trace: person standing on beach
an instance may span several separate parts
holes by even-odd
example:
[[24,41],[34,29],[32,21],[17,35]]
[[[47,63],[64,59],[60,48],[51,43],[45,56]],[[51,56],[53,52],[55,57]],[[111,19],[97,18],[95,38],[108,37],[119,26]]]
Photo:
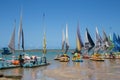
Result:
[[19,62],[21,67],[23,67],[24,62],[24,58],[23,60],[22,55],[19,55]]

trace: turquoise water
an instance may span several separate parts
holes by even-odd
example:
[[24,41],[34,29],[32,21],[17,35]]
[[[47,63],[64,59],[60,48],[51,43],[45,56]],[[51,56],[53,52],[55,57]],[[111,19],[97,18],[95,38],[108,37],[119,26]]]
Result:
[[[80,63],[75,63],[70,60],[70,62],[66,63],[62,63],[58,61],[53,60],[55,56],[59,53],[62,53],[60,52],[54,51],[56,52],[47,52],[46,56],[49,63],[50,62],[51,64],[47,66],[38,67],[34,68],[16,68],[12,69],[0,70],[0,73],[2,73],[6,75],[22,75],[22,79],[20,80],[120,80],[120,76],[119,78],[120,72],[120,59],[112,60],[106,59],[105,62],[97,62],[89,60],[84,60],[84,62]],[[81,76],[83,77],[76,76],[76,78],[67,77],[63,76],[51,76],[50,74],[55,74],[54,71],[49,74],[45,74],[44,75],[44,71],[49,70],[47,71],[51,70],[55,70],[53,69],[62,69],[61,72],[64,71],[62,72],[69,70],[70,68],[70,71],[74,72],[74,75],[77,71],[78,74],[76,74]],[[42,56],[42,52],[25,52],[28,54],[32,56],[33,55]],[[17,56],[21,53],[20,52],[9,56],[4,56],[4,57],[9,59],[9,58],[13,56]],[[69,51],[68,54],[71,58],[72,56],[72,55]],[[73,70],[76,69],[78,70]]]

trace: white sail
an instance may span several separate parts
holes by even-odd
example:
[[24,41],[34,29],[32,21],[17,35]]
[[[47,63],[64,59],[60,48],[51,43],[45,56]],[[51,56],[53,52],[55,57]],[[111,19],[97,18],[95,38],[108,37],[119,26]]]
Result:
[[96,26],[96,36],[95,40],[96,38],[95,42],[96,40],[95,46],[97,47],[101,47],[101,41],[102,43],[100,35],[98,31],[98,28]]
[[16,23],[15,21],[14,28],[9,44],[8,45],[8,46],[13,54],[15,50],[15,33]]
[[86,30],[85,35],[85,42],[88,43],[89,43],[87,32]]
[[65,52],[66,54],[69,48],[69,44],[68,35],[68,25],[66,23],[66,42],[65,40],[66,46],[66,50]]
[[62,52],[64,50],[65,42],[65,34],[63,29],[62,34]]
[[68,34],[68,25],[66,23],[66,44],[69,46]]
[[20,24],[18,32],[18,49],[20,49],[20,43],[22,35],[22,13],[20,19]]

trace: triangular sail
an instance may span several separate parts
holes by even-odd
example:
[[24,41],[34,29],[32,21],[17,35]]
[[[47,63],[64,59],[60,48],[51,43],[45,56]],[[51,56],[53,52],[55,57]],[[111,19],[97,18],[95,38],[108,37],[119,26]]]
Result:
[[98,28],[96,26],[96,30],[95,39],[95,46],[94,51],[95,51],[99,52],[97,51],[101,50],[102,44],[102,39],[98,31]]
[[81,51],[83,46],[83,42],[82,42],[79,29],[79,24],[77,28],[77,29],[76,42],[76,48],[79,53]]
[[66,54],[69,48],[69,44],[68,37],[68,25],[66,23],[66,50],[65,52]]
[[114,41],[112,39],[112,35],[110,33],[108,37],[109,44],[110,44],[108,49],[106,50],[111,51],[113,49],[114,45],[112,41]]
[[89,48],[89,43],[87,35],[87,30],[85,33],[85,41],[84,48],[87,49]]
[[65,41],[65,34],[63,29],[62,34],[62,51],[64,51]]
[[95,46],[98,48],[102,47],[101,46],[101,42],[102,43],[100,35],[98,31],[98,28],[96,26],[96,42]]
[[86,34],[89,44],[89,46],[88,51],[89,51],[95,46],[94,42],[91,37],[89,33],[87,28],[86,27],[87,34]]
[[120,51],[120,44],[117,37],[115,33],[113,33],[113,42],[114,46],[113,51]]
[[11,38],[9,43],[8,46],[13,54],[15,51],[15,32],[16,24],[16,20],[15,23],[14,25],[15,25]]
[[18,49],[20,49],[20,44],[22,33],[22,13],[20,19],[20,24],[18,32]]
[[108,38],[104,30],[103,31],[103,42],[108,41]]
[[107,36],[104,30],[103,31],[103,40],[102,45],[104,50],[107,50],[110,46],[111,45],[110,41]]

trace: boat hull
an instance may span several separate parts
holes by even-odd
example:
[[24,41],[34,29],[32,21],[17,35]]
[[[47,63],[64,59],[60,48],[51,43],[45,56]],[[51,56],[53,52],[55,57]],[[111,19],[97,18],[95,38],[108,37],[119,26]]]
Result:
[[53,60],[60,60],[60,58],[56,58]]
[[37,67],[50,65],[50,63],[43,63],[39,64],[34,64],[36,65],[27,64],[22,67],[26,68],[32,68]]
[[71,60],[74,62],[83,62],[82,58],[81,60]]
[[90,58],[90,60],[97,61],[104,61],[104,59],[100,59],[102,58],[98,59]]
[[9,69],[16,68],[20,67],[20,65],[10,65],[8,66],[0,67],[0,70],[5,69]]
[[63,62],[69,62],[69,58],[67,57],[60,57],[60,60],[58,61]]

